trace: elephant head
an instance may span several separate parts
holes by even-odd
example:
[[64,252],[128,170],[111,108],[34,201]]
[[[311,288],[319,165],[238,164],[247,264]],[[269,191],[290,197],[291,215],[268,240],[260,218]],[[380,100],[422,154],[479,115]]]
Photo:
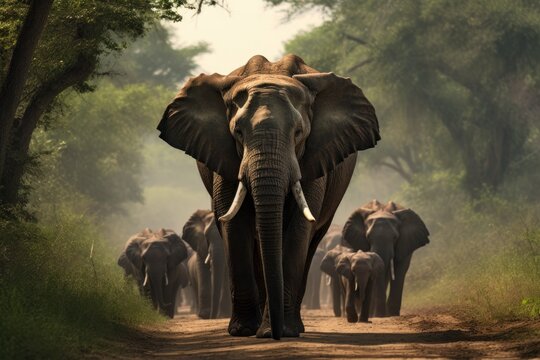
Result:
[[163,294],[174,292],[168,290],[172,285],[169,280],[170,274],[175,274],[181,262],[187,258],[187,248],[178,235],[171,231],[160,229],[161,230],[146,238],[138,237],[130,241],[127,245],[125,250],[125,254],[134,267],[140,269],[140,273],[145,275],[142,286],[150,294],[154,307],[165,312],[171,317],[175,314],[170,312],[174,309],[170,297]]
[[374,109],[362,92],[350,79],[339,77],[332,73],[320,73],[309,67],[296,55],[288,55],[273,64],[261,56],[252,57],[246,65],[227,76],[217,74],[209,75],[202,74],[189,80],[167,108],[159,125],[160,137],[172,146],[182,150],[226,180],[238,183],[237,192],[228,212],[221,217],[219,221],[230,221],[238,212],[247,193],[253,198],[256,230],[260,244],[272,333],[273,338],[280,338],[283,325],[283,279],[281,247],[284,203],[287,195],[291,192],[308,221],[315,221],[304,196],[300,182],[312,180],[329,173],[346,158],[357,151],[373,147],[380,138]]
[[209,210],[196,210],[183,226],[182,239],[186,241],[190,246],[205,263],[208,264],[209,260],[209,244],[206,238],[205,234],[209,221],[209,217],[211,216],[213,222],[213,213]]
[[[341,300],[344,290],[340,278],[340,274],[338,271],[338,265],[340,260],[348,254],[353,252],[353,250],[347,247],[340,245],[336,245],[333,249],[329,250],[323,258],[320,267],[322,271],[328,275],[328,280],[327,285],[330,285],[332,290],[333,308],[334,314],[337,318],[341,316]],[[341,267],[339,271],[345,271]]]
[[409,256],[417,249],[429,243],[429,232],[421,219],[413,210],[404,208],[390,201],[389,203],[385,205],[372,206],[376,200],[357,210],[350,216],[343,229],[343,237],[346,243],[356,250],[369,251],[373,251],[380,255],[387,267],[393,259],[400,260]]

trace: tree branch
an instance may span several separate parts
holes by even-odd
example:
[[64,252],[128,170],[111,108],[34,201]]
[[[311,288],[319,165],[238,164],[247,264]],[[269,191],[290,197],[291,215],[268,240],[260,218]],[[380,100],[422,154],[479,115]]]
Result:
[[373,62],[373,59],[371,57],[360,62],[355,65],[354,65],[348,69],[347,68],[347,72],[351,72],[358,69],[359,68],[372,62]]
[[39,120],[49,108],[59,94],[65,90],[88,79],[95,70],[98,62],[97,58],[89,58],[79,55],[75,63],[56,75],[48,81],[41,85],[31,98],[18,125],[14,130],[13,139],[10,146],[11,150],[10,155],[6,162],[6,167],[9,171],[1,180],[6,203],[15,204],[19,199],[19,190],[24,170],[28,157],[28,152],[33,132],[36,128]]
[[342,32],[342,36],[347,39],[352,41],[358,44],[368,47],[370,46],[368,42],[359,37],[348,34],[344,32]]
[[380,166],[385,166],[395,171],[403,178],[409,183],[413,182],[412,181],[412,176],[405,171],[402,167],[388,162],[387,162],[384,161],[379,163]]

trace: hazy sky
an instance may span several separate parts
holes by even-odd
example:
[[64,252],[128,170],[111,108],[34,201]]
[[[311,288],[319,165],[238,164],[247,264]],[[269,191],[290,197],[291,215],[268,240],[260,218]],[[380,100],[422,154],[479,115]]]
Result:
[[275,60],[283,54],[283,43],[291,38],[301,30],[308,30],[323,22],[323,15],[315,11],[294,18],[289,22],[285,23],[284,7],[269,7],[261,0],[226,0],[226,5],[229,12],[217,6],[213,7],[205,7],[200,15],[196,16],[187,13],[181,22],[173,25],[176,35],[176,42],[180,45],[192,44],[202,41],[209,42],[212,52],[197,58],[201,72],[210,73],[216,72],[226,74],[245,63],[251,56],[259,54],[264,56],[271,60]]

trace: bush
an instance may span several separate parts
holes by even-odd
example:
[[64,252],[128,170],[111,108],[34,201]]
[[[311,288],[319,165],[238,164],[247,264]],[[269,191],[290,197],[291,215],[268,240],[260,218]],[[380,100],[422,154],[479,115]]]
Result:
[[405,195],[414,194],[407,205],[415,209],[424,218],[432,233],[430,244],[416,253],[407,278],[404,305],[410,308],[441,306],[473,319],[481,321],[494,321],[504,319],[540,318],[540,237],[539,208],[535,205],[512,201],[487,193],[472,201],[465,199],[451,183],[438,186],[439,192],[424,198],[420,192],[406,190]]
[[[0,220],[0,311],[3,315],[0,324],[0,358],[56,358],[76,357],[104,337],[117,333],[128,327],[159,321],[160,317],[151,308],[145,299],[140,297],[135,286],[125,281],[121,270],[116,264],[115,255],[108,252],[102,237],[92,224],[83,217],[61,212],[56,221],[47,225]],[[90,250],[93,245],[93,255],[90,259]]]

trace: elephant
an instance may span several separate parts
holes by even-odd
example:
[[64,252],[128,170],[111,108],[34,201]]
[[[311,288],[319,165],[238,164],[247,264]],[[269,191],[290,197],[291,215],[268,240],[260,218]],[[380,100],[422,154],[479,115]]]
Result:
[[158,126],[160,137],[170,145],[195,158],[202,181],[212,199],[212,208],[219,222],[219,229],[224,239],[229,260],[233,308],[227,331],[234,336],[283,337],[297,337],[304,329],[300,313],[310,263],[319,242],[327,231],[354,171],[358,151],[374,147],[380,138],[378,123],[374,108],[361,91],[351,80],[331,73],[322,73],[306,65],[300,57],[290,54],[273,63],[260,55],[253,56],[246,64],[226,75],[201,75],[190,78],[166,109]]
[[132,266],[137,271],[136,279],[143,279],[140,287],[145,294],[149,294],[154,307],[169,317],[174,318],[177,291],[182,281],[181,274],[182,274],[181,263],[187,256],[187,250],[185,245],[179,236],[170,230],[159,229],[159,231],[147,236],[137,236],[129,239],[123,252],[119,257],[128,259]]
[[194,255],[188,261],[189,273],[195,296],[194,297],[198,316],[204,319],[229,317],[231,313],[231,301],[228,266],[223,241],[218,231],[213,212],[209,210],[196,210],[184,225],[182,237],[194,251]]
[[[412,210],[398,205],[391,201],[384,205],[374,199],[352,213],[343,228],[343,243],[355,250],[375,252],[382,258],[385,268],[385,284],[391,288],[387,299],[378,299],[377,301],[386,301],[387,316],[399,316],[400,314],[405,277],[411,262],[412,255],[415,250],[429,243],[429,231],[420,217]],[[377,304],[377,307],[382,307],[382,304]]]
[[[125,248],[124,249],[117,260],[117,264],[124,269],[124,275],[126,279],[133,279],[137,283],[140,293],[144,295],[144,290],[142,285],[144,278],[140,269],[136,268],[134,264],[130,261],[126,255]],[[126,243],[126,247],[131,243],[137,241],[142,241],[153,236],[153,232],[150,228],[146,228],[133,235],[128,239]]]
[[[386,312],[385,302],[386,298],[386,288],[384,268],[384,263],[380,256],[373,252],[364,252],[360,250],[356,252],[348,252],[339,257],[336,267],[336,272],[341,275],[341,279],[345,288],[345,303],[344,305],[348,322],[368,322],[371,313],[376,317],[384,316]],[[383,299],[383,301],[376,301],[379,299]],[[357,315],[360,311],[360,317]],[[374,307],[372,310],[372,303]]]
[[333,310],[335,317],[342,317],[342,309],[344,308],[345,294],[346,288],[341,275],[337,271],[337,264],[342,257],[354,251],[350,248],[342,245],[338,245],[326,252],[320,264],[320,270],[329,277],[329,285],[331,285],[332,292]]

